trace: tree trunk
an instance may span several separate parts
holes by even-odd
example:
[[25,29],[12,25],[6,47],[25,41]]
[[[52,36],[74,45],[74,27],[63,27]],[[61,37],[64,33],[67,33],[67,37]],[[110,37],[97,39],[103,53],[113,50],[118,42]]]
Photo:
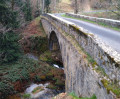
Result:
[[78,9],[77,0],[75,0],[74,9],[74,13],[77,14],[78,13]]
[[42,0],[42,14],[46,13],[45,12],[45,0]]
[[15,4],[14,0],[12,0],[11,3],[12,12],[14,9],[14,4]]

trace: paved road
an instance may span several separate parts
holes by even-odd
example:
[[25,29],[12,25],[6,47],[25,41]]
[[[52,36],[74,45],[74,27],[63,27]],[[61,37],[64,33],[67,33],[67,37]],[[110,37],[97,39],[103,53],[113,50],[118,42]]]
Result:
[[58,17],[60,17],[66,20],[74,23],[80,26],[80,27],[84,27],[82,28],[86,29],[92,33],[96,35],[103,40],[103,41],[114,49],[120,54],[120,32],[116,31],[106,28],[99,26],[95,24],[82,21],[75,19],[61,17],[61,14],[54,14]]

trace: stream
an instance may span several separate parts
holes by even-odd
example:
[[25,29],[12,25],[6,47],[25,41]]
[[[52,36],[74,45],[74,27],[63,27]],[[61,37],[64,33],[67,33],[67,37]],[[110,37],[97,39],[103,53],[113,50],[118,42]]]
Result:
[[[23,93],[19,93],[15,95],[8,96],[6,99],[51,99],[58,94],[64,92],[64,90],[55,90],[47,88],[50,83],[48,82],[46,83],[38,83],[40,84],[36,83],[31,83],[26,89]],[[27,53],[27,57],[33,59],[37,61],[39,60],[37,56],[33,56],[35,55],[29,53],[28,55]],[[63,69],[63,70],[65,69],[57,64],[52,64],[52,66],[54,66],[56,68]]]
[[[44,84],[31,84],[30,87],[27,88],[25,92],[26,94],[30,94],[31,98],[34,99],[52,99],[52,97],[53,97],[60,93],[61,91],[52,90],[47,88],[47,87],[49,84],[50,83],[46,83]],[[32,92],[37,88],[38,88],[38,91],[34,92],[36,93]]]

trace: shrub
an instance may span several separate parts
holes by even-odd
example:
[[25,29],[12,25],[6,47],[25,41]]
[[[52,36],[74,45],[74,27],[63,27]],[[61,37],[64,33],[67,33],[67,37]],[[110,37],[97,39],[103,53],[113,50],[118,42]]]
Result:
[[12,31],[11,31],[4,33],[0,33],[0,44],[1,42],[0,47],[0,64],[3,63],[8,63],[14,61],[16,61],[21,55],[20,47],[18,42],[19,38],[17,34],[16,34]]
[[29,94],[24,94],[23,97],[25,99],[31,98],[31,95]]
[[22,6],[23,13],[24,11],[25,20],[27,21],[31,21],[32,19],[32,10],[30,2],[30,0],[26,0],[24,3],[23,8]]
[[14,93],[13,88],[13,86],[6,82],[1,81],[0,84],[0,94],[1,92],[0,97],[3,98],[3,93],[5,97],[6,96],[10,94]]

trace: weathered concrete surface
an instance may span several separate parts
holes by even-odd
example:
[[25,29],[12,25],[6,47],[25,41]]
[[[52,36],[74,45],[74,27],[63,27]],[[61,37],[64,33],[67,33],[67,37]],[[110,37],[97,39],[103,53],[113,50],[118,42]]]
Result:
[[83,15],[78,14],[66,13],[67,16],[69,16],[77,18],[81,18],[89,20],[96,22],[101,22],[110,26],[114,27],[118,27],[119,29],[120,25],[120,21],[118,20],[108,19],[104,18],[100,18],[94,17]]
[[[110,91],[109,95],[107,92],[107,91],[101,82],[102,79],[107,78],[105,79],[110,79],[120,81],[120,70],[119,57],[117,53],[114,53],[114,50],[113,50],[107,46],[102,42],[95,36],[92,34],[87,33],[85,30],[79,27],[74,24],[54,16],[55,15],[47,14],[41,17],[41,21],[45,30],[49,38],[49,40],[53,32],[55,33],[58,39],[59,44],[62,56],[62,60],[64,65],[66,77],[66,90],[69,94],[69,92],[74,92],[79,96],[91,96],[94,94],[96,94],[97,98],[100,99],[116,99],[112,92]],[[97,63],[98,64],[93,64],[89,63],[86,55],[82,49],[82,48],[91,55],[91,56]],[[97,69],[98,65],[105,69],[105,71],[108,76],[108,78],[101,74],[96,72],[95,69],[96,67]]]

